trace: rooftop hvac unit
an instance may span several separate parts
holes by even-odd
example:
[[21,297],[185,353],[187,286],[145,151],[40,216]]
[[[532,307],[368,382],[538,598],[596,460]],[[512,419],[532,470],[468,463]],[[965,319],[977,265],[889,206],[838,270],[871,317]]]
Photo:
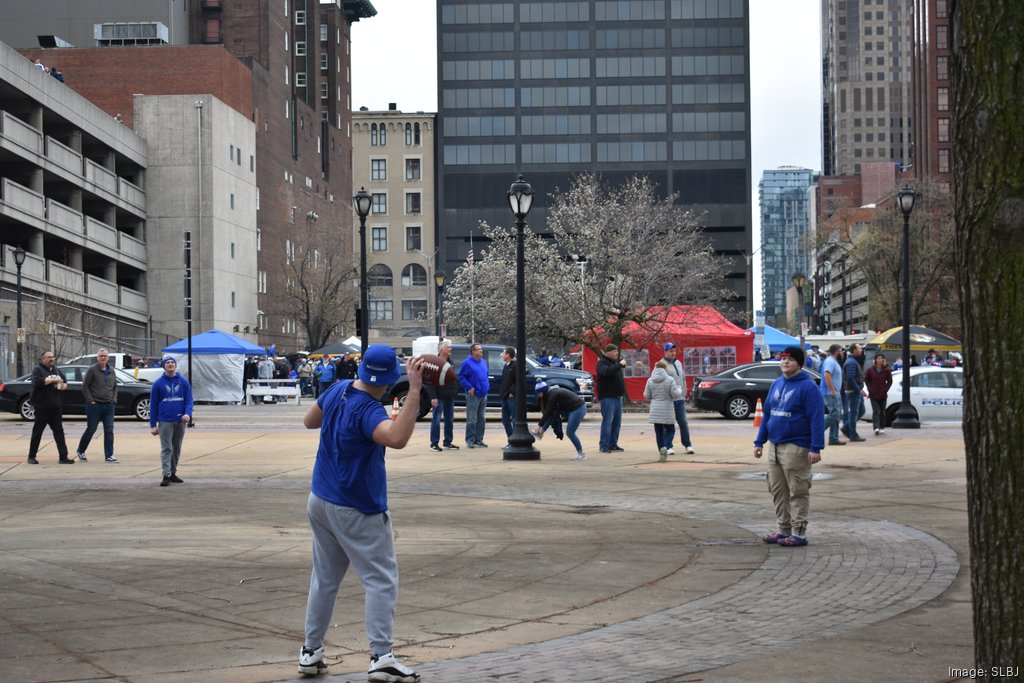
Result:
[[159,22],[114,22],[94,25],[94,37],[98,45],[165,44],[169,43],[169,30],[165,25]]

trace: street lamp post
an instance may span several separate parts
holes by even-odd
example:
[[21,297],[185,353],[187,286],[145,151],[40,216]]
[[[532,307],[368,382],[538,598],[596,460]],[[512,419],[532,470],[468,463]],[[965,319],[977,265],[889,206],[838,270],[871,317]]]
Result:
[[525,301],[525,263],[524,231],[526,226],[526,218],[531,208],[534,194],[531,185],[525,181],[523,176],[519,175],[518,179],[512,184],[507,194],[509,204],[516,221],[516,359],[515,420],[513,432],[509,438],[509,445],[503,456],[503,460],[540,460],[540,452],[534,446],[535,439],[528,429],[526,415],[526,360]]
[[896,412],[892,427],[913,429],[920,428],[919,418],[910,401],[910,236],[909,232],[910,216],[914,207],[916,196],[913,188],[903,185],[897,196],[900,209],[903,215],[903,261],[902,286],[903,290],[902,309],[903,326],[902,343],[902,400]]
[[14,258],[17,272],[16,279],[16,324],[17,328],[16,351],[16,368],[17,376],[20,377],[24,373],[23,364],[23,352],[24,336],[22,332],[22,286],[21,273],[22,267],[26,258],[26,251],[20,245],[14,249]]
[[791,281],[797,292],[798,301],[797,322],[799,330],[800,349],[804,350],[805,340],[803,330],[804,308],[804,286],[806,282],[806,277],[802,272],[792,274]]
[[435,309],[435,313],[436,333],[440,341],[442,337],[442,328],[441,323],[443,287],[447,276],[443,270],[437,270],[434,274],[434,281],[436,286]]
[[586,321],[586,305],[585,301],[586,277],[586,270],[587,262],[580,254],[572,254],[571,257],[573,261],[579,265],[580,269],[581,304],[581,321]]
[[366,243],[366,217],[370,213],[373,198],[365,189],[365,187],[361,187],[359,192],[354,196],[353,200],[360,223],[359,231],[360,243],[360,320],[361,354],[365,354],[368,344],[368,325],[369,321],[368,300],[367,248]]

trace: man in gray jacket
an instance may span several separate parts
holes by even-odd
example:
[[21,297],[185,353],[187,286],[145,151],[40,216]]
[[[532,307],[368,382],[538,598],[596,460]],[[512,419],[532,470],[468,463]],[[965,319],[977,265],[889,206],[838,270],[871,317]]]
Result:
[[76,454],[79,460],[87,462],[86,451],[99,423],[103,422],[105,462],[112,463],[118,462],[113,452],[114,444],[114,421],[118,387],[115,370],[108,364],[109,356],[107,349],[102,348],[97,351],[97,362],[86,371],[82,384],[82,392],[86,407],[87,426],[79,442]]
[[[677,345],[670,341],[663,344],[664,359],[668,365],[666,372],[682,388],[682,396],[673,402],[674,417],[679,426],[680,440],[687,454],[694,454],[688,426],[688,420],[686,410],[686,382],[681,363],[677,358]],[[667,444],[667,455],[674,455],[671,436]]]

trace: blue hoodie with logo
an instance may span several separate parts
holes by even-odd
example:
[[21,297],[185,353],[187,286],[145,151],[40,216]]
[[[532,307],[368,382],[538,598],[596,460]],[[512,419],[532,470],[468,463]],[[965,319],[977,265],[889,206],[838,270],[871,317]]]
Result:
[[812,452],[821,452],[824,448],[824,405],[820,391],[809,374],[801,370],[791,378],[781,376],[773,382],[763,407],[763,418],[754,445],[760,449],[767,440],[776,443],[790,443],[808,449]]
[[150,400],[150,427],[156,427],[158,422],[180,422],[183,415],[187,414],[191,418],[193,410],[193,399],[191,387],[187,379],[177,374],[172,377],[163,374],[153,383]]

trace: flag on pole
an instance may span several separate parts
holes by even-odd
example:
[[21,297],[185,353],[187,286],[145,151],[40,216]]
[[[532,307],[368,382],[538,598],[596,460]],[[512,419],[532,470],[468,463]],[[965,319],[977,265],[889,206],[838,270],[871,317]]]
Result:
[[467,261],[468,265],[472,266],[474,263],[474,253],[472,249],[471,248],[468,252],[467,257]]

